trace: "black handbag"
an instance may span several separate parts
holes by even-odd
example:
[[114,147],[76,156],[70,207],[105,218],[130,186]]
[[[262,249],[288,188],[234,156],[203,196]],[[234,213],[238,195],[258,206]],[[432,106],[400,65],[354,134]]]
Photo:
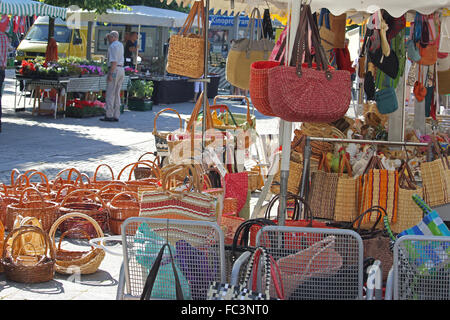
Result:
[[270,15],[269,9],[265,9],[264,11],[263,18],[263,26],[262,24],[263,37],[268,39],[271,40],[275,39],[273,29],[271,20]]
[[184,300],[181,284],[176,269],[173,255],[170,247],[168,243],[165,243],[160,250],[156,259],[152,266],[152,267],[147,277],[142,294],[140,300],[150,300],[150,299],[154,284],[156,280],[166,246],[167,246],[169,250],[172,267],[174,273],[175,283],[176,296],[177,300]]
[[394,79],[397,77],[399,69],[399,63],[398,58],[395,52],[391,49],[389,56],[384,56],[381,47],[373,52],[369,52],[369,58],[372,63],[379,69],[387,75]]
[[375,100],[375,94],[376,90],[375,87],[375,83],[373,75],[371,71],[367,71],[365,75],[364,82],[364,91],[366,95],[366,99],[369,101],[370,100]]

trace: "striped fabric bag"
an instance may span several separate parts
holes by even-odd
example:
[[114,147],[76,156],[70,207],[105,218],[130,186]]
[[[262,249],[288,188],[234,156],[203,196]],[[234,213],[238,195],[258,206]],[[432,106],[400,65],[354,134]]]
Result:
[[160,191],[144,192],[142,196],[140,216],[155,218],[191,220],[197,220],[217,222],[216,207],[216,198],[210,195],[196,192],[186,192],[178,194],[174,194],[165,190]]
[[[372,169],[362,177],[362,194],[360,212],[362,213],[375,206],[379,206],[385,209],[392,224],[397,223],[399,186],[399,179],[398,172],[384,169]],[[370,228],[376,220],[377,216],[369,214],[364,217],[361,226],[362,229]],[[382,224],[378,224],[378,228],[383,228]]]
[[[143,191],[141,201],[141,207],[139,216],[155,218],[190,220],[198,220],[216,222],[219,220],[217,209],[217,198],[213,195],[201,192],[203,184],[197,171],[194,167],[187,165],[174,165],[167,170],[163,175],[162,184],[162,188],[154,191]],[[191,185],[186,188],[186,186],[182,187],[180,192],[180,186],[170,189],[169,184],[170,179],[178,175],[180,177],[190,176]]]

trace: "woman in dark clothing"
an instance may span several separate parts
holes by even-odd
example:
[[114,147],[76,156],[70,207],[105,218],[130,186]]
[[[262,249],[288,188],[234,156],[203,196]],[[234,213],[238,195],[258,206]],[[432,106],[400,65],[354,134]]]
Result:
[[125,44],[124,49],[124,55],[125,65],[128,66],[135,68],[134,61],[134,54],[137,54],[137,45],[138,33],[136,32],[131,32]]

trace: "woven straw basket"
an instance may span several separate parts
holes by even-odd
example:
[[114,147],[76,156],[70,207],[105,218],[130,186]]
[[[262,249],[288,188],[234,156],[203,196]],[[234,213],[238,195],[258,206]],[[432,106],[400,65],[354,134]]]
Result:
[[[79,189],[68,194],[61,203],[58,212],[59,217],[60,217],[73,212],[82,213],[87,215],[96,221],[104,232],[108,230],[108,214],[106,204],[94,191]],[[61,226],[61,231],[64,232],[73,229],[82,229],[88,233],[90,237],[94,237],[98,234],[93,225],[84,219],[78,217],[74,217],[69,219],[65,219]],[[69,238],[83,238],[85,233],[73,232],[69,234]]]
[[[7,279],[13,281],[21,283],[40,283],[49,281],[53,279],[55,270],[55,255],[54,248],[47,233],[35,226],[22,226],[9,233],[3,244],[3,250],[1,263],[3,267]],[[40,235],[45,242],[44,254],[42,255],[37,254],[33,255],[21,255],[21,252],[27,244],[26,244],[17,250],[8,250],[7,244],[12,242],[12,248],[16,247],[16,241],[22,238],[25,233],[36,233]]]
[[6,209],[6,221],[5,226],[6,230],[12,230],[15,219],[20,215],[24,217],[35,217],[41,221],[43,230],[47,233],[53,223],[56,219],[56,215],[58,210],[58,204],[54,202],[45,200],[42,196],[39,201],[30,201],[24,202],[24,196],[30,192],[34,192],[41,196],[41,193],[33,187],[31,187],[24,190],[21,195],[18,202],[9,204]]
[[[72,274],[76,273],[85,274],[90,274],[95,273],[98,269],[105,256],[104,250],[102,249],[91,247],[91,251],[68,251],[61,248],[61,243],[65,236],[75,231],[77,234],[82,233],[88,240],[92,237],[83,229],[70,229],[72,230],[67,230],[61,234],[58,246],[56,250],[56,261],[55,266],[56,272],[63,274]],[[55,242],[55,237],[56,231],[66,220],[75,218],[79,219],[83,219],[92,224],[96,232],[96,236],[100,238],[104,236],[104,235],[98,223],[90,217],[84,214],[76,212],[69,213],[57,219],[51,228],[49,235],[53,245]]]
[[182,120],[180,115],[175,109],[169,108],[165,108],[157,113],[154,119],[154,124],[153,131],[152,133],[155,138],[155,142],[157,153],[163,156],[168,154],[169,150],[168,142],[167,141],[167,137],[170,132],[168,131],[162,132],[164,131],[158,131],[157,128],[156,122],[158,118],[161,114],[165,112],[170,111],[175,113],[179,119],[179,129],[182,130]]
[[107,204],[110,215],[109,224],[110,231],[114,234],[118,235],[121,234],[121,227],[123,222],[127,219],[131,217],[135,217],[139,216],[140,209],[140,205],[139,201],[138,194],[134,192],[129,192],[125,191],[119,193]]

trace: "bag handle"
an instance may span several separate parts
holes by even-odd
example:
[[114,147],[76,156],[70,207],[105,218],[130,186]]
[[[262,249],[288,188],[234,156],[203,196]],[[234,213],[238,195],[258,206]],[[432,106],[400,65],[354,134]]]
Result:
[[154,119],[154,125],[152,134],[154,135],[157,134],[157,130],[156,121],[160,114],[165,113],[163,112],[171,111],[175,113],[179,119],[179,126],[181,130],[182,128],[182,119],[180,115],[175,109],[169,108],[165,108],[157,113]]
[[351,226],[354,226],[357,222],[356,232],[360,234],[360,229],[362,221],[365,215],[376,211],[378,213],[376,222],[375,223],[370,230],[370,233],[374,233],[376,227],[381,220],[384,215],[387,215],[386,211],[383,207],[379,206],[373,206],[361,214],[352,222],[351,221]]
[[104,163],[98,165],[94,173],[93,180],[94,183],[97,182],[97,176],[98,172],[101,167],[106,167],[109,171],[111,174],[111,180],[114,180],[114,173],[111,167],[108,165]]
[[183,25],[180,29],[178,33],[178,35],[186,36],[192,27],[193,24],[196,16],[197,16],[198,20],[198,28],[203,37],[205,33],[205,29],[203,27],[203,23],[205,20],[204,4],[203,0],[199,0],[201,1],[195,1],[189,12],[188,16]]
[[[252,267],[250,272],[253,274],[252,281],[252,290],[256,292],[257,279],[260,259],[262,254],[264,260],[263,271],[263,278],[265,278],[265,293],[268,298],[270,295],[270,288],[271,280],[273,283],[279,299],[284,300],[284,289],[280,270],[278,265],[272,256],[268,253],[266,249],[262,247],[258,247],[254,253],[254,261],[255,262],[251,263]],[[246,284],[248,285],[248,281]]]
[[145,283],[143,291],[141,295],[140,300],[150,300],[150,299],[154,284],[156,280],[166,246],[168,247],[171,261],[172,268],[175,280],[175,291],[177,300],[184,300],[183,294],[180,281],[178,275],[175,265],[174,259],[170,245],[166,242],[161,248],[156,259],[153,264],[150,270]]
[[[213,105],[216,105],[217,103],[217,99],[243,99],[246,101],[247,107],[247,121],[251,127],[252,125],[253,127],[253,122],[251,118],[250,105],[250,101],[247,96],[239,95],[219,95],[215,96],[213,101]],[[254,116],[254,107],[253,105],[252,113]]]
[[39,185],[43,185],[46,186],[47,192],[49,195],[51,192],[50,185],[47,177],[45,174],[39,171],[35,171],[28,177],[31,185],[31,178],[36,175],[40,176],[41,180],[41,184]]
[[144,165],[150,168],[156,179],[160,177],[160,172],[158,167],[153,163],[149,160],[144,160],[146,161],[139,161],[126,165],[119,173],[116,179],[120,181],[120,179],[126,168],[132,166],[132,167],[129,174],[128,181],[132,181],[132,175],[134,171],[137,167],[140,164]]
[[352,167],[351,166],[347,156],[345,155],[347,154],[342,154],[341,157],[339,173],[339,176],[342,176],[344,171],[344,166],[347,170],[347,173],[349,177],[353,177]]
[[122,197],[126,195],[127,196],[133,200],[139,205],[139,200],[138,202],[139,196],[138,198],[138,193],[130,191],[123,191],[118,193],[111,199],[110,204],[112,206],[114,206],[115,201]]

